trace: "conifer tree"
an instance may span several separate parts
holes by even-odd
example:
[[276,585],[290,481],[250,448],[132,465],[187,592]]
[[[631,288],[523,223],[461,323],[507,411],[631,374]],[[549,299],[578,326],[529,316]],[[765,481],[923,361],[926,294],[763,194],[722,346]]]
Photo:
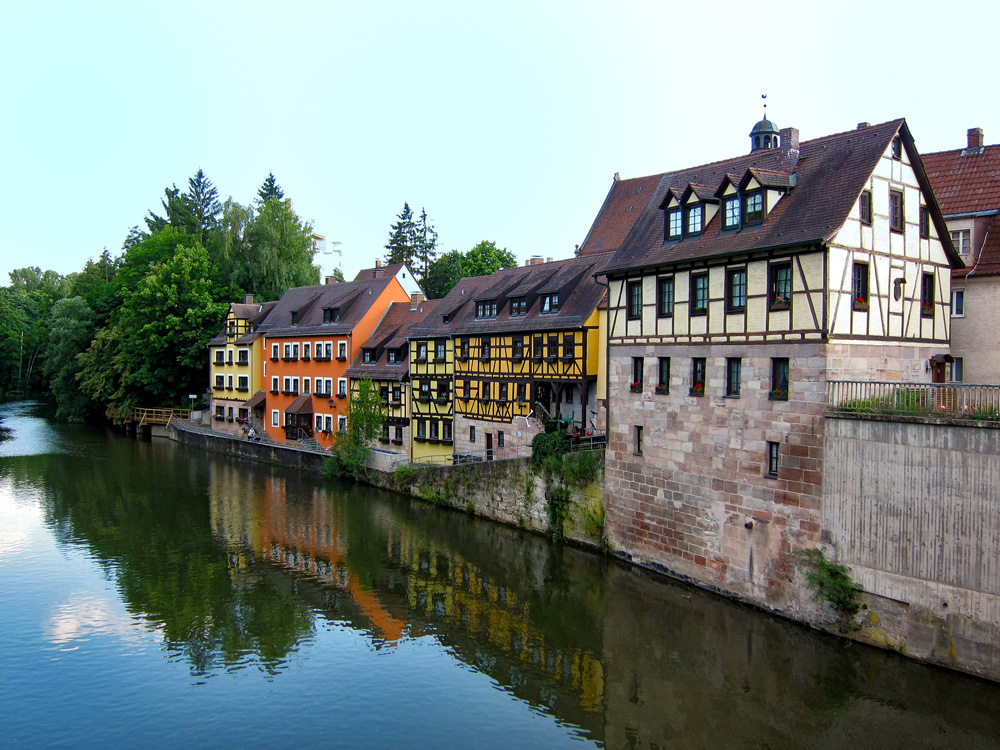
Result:
[[284,192],[276,180],[273,172],[269,172],[261,187],[258,191],[258,196],[261,202],[263,203],[269,200],[280,200],[284,198]]
[[388,252],[386,256],[387,264],[405,263],[412,268],[417,247],[417,226],[414,220],[413,215],[408,203],[404,202],[403,210],[397,217],[397,222],[391,226],[389,241],[385,248]]

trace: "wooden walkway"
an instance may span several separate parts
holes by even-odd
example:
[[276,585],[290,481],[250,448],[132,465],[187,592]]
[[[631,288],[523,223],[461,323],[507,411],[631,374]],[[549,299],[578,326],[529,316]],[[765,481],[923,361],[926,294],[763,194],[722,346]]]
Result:
[[184,420],[188,420],[190,415],[190,409],[168,408],[156,408],[136,407],[124,421],[135,423],[139,426],[148,425],[167,425],[172,418]]

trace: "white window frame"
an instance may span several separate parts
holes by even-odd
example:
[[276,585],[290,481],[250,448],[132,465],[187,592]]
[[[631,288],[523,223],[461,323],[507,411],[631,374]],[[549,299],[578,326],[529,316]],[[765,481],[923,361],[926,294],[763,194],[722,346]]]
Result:
[[972,234],[971,227],[957,227],[955,228],[950,228],[949,231],[953,246],[958,254],[964,256],[969,255],[971,251],[971,246]]
[[279,376],[272,376],[271,381],[271,391],[279,391],[280,389]]
[[277,343],[272,343],[272,355],[271,355],[273,359],[280,359],[280,345]]
[[343,415],[338,415],[338,432],[342,433],[347,431],[347,417]]
[[965,289],[963,288],[951,289],[951,317],[965,317]]
[[337,387],[337,393],[347,395],[347,384],[348,382],[346,378],[338,378]]
[[245,390],[249,390],[249,377],[244,375],[240,375],[237,380],[237,384],[238,388]]
[[347,341],[338,341],[338,357],[344,357],[346,360],[347,354]]
[[280,411],[276,409],[272,409],[271,414],[271,425],[274,427],[280,427]]
[[954,361],[949,365],[949,382],[964,382],[964,357],[954,357]]

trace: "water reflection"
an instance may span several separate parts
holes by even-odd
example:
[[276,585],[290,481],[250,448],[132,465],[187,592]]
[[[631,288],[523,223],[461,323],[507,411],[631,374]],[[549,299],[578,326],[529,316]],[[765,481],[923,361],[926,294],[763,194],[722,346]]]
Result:
[[1000,724],[993,709],[1000,697],[998,687],[829,638],[685,587],[507,528],[363,488],[320,484],[310,476],[188,450],[168,441],[141,442],[101,431],[62,433],[48,443],[65,445],[63,454],[36,453],[0,464],[0,540],[22,551],[41,507],[49,531],[64,549],[77,549],[101,566],[124,606],[93,595],[75,594],[53,608],[44,637],[66,649],[97,636],[162,638],[169,659],[182,661],[198,680],[242,672],[288,683],[290,665],[311,652],[328,629],[345,628],[364,638],[370,649],[392,661],[406,644],[434,640],[467,669],[489,675],[496,687],[583,736],[612,748],[695,747],[841,747],[848,746],[995,747],[1000,740]]

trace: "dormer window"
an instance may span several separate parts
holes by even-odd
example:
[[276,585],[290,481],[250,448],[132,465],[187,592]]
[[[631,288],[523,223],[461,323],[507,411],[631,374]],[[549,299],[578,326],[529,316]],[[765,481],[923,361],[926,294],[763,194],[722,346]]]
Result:
[[743,224],[759,224],[763,222],[764,215],[763,198],[763,193],[758,190],[747,193],[744,197],[743,202]]
[[670,209],[667,213],[667,234],[668,238],[676,238],[682,236],[682,212],[680,208]]
[[323,308],[323,323],[327,324],[332,323],[338,323],[340,319],[340,310],[338,306],[333,308]]
[[515,297],[511,299],[510,308],[510,317],[518,317],[526,315],[527,307],[525,297]]
[[559,306],[559,297],[558,293],[550,293],[542,295],[542,308],[541,310],[542,314],[549,314],[558,312]]
[[496,318],[497,314],[497,303],[495,299],[493,300],[489,300],[477,301],[476,306],[476,318],[481,319]]
[[701,233],[703,226],[703,205],[699,203],[687,207],[685,211],[686,214],[685,229],[685,235],[692,235]]
[[724,222],[723,228],[728,229],[738,228],[740,225],[740,218],[741,214],[740,207],[740,198],[737,196],[731,196],[725,199],[723,220]]
[[398,361],[398,357],[396,349],[388,349],[387,352],[387,360],[389,364],[396,364]]
[[363,349],[363,364],[371,364],[375,361],[374,353],[371,349]]

